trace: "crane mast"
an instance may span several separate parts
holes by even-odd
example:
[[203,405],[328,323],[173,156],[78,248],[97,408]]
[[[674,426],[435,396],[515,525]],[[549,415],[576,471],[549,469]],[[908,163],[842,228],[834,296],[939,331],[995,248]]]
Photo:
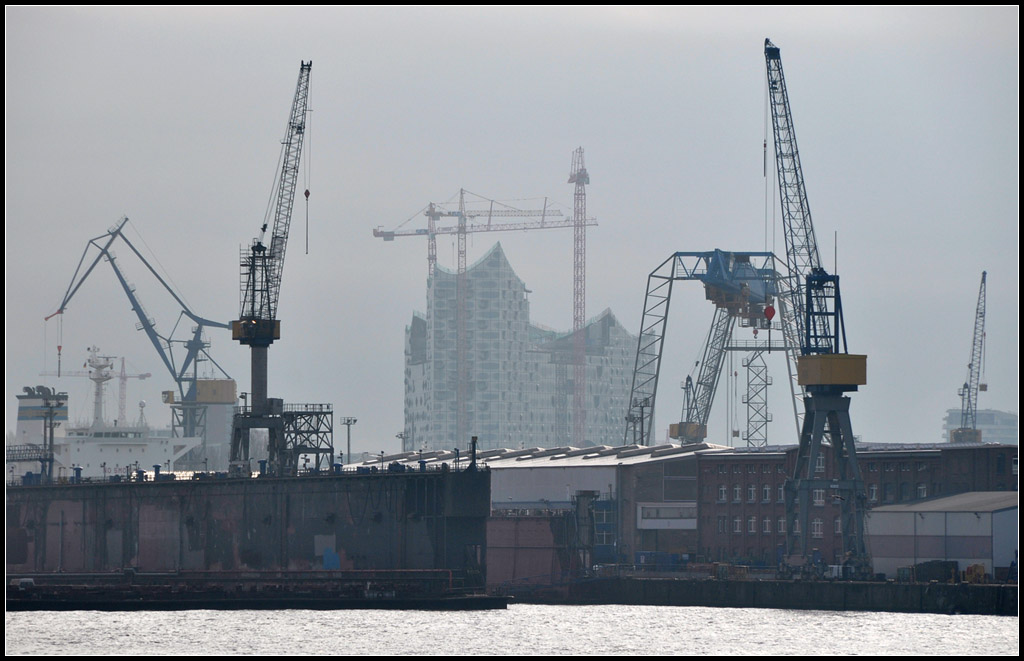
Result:
[[985,331],[986,299],[986,272],[982,272],[981,281],[976,309],[971,358],[968,368],[968,376],[959,393],[962,401],[960,429],[955,431],[976,430],[977,426],[977,402],[979,389],[984,390],[985,386],[980,383],[984,347]]
[[822,266],[808,202],[779,48],[766,38],[764,51],[766,63],[769,100],[771,111],[783,228],[786,245],[786,258],[787,274],[779,280],[779,296],[784,337],[792,359],[788,363],[795,418],[798,432],[801,427],[801,403],[805,394],[793,369],[804,334],[805,312],[803,283],[806,277]]
[[585,166],[583,148],[579,147],[574,151],[568,183],[575,185],[574,196],[574,280],[573,373],[574,377],[573,392],[573,445],[581,447],[585,446],[586,424],[586,329],[585,292],[586,276],[585,272],[586,260],[586,185],[590,183],[589,174]]

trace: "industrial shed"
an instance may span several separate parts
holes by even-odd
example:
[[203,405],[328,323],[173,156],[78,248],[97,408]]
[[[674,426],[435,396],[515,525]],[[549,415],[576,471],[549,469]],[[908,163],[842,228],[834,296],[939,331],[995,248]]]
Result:
[[881,506],[870,510],[865,517],[868,550],[872,557],[875,571],[894,578],[899,568],[936,560],[957,562],[961,571],[972,565],[984,565],[986,574],[996,575],[1016,563],[1018,551],[1018,492],[997,491],[993,492],[971,492],[905,504]]

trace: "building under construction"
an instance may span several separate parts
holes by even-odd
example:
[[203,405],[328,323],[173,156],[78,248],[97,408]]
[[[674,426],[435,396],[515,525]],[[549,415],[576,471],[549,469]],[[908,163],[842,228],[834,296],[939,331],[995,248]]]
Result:
[[[531,322],[527,287],[510,265],[500,244],[496,245],[466,271],[466,354],[470,377],[466,397],[467,429],[479,439],[479,449],[531,447],[555,447],[569,444],[574,425],[574,333],[546,329]],[[456,318],[456,273],[437,266],[428,282],[426,314],[416,313],[406,331],[404,451],[467,448],[469,439],[458,438]],[[585,445],[608,445],[620,443],[630,389],[631,367],[637,341],[608,310],[590,319],[583,329],[586,350]]]

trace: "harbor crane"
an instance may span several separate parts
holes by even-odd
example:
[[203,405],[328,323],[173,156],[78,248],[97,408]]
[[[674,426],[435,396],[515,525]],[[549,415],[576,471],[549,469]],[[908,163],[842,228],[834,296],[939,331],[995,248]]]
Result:
[[[145,333],[177,387],[178,400],[172,407],[172,433],[178,437],[202,437],[205,449],[206,437],[206,407],[197,402],[198,363],[208,360],[226,378],[230,378],[208,352],[210,344],[205,333],[206,328],[229,329],[228,324],[207,319],[196,314],[189,307],[128,238],[124,233],[130,219],[123,217],[104,234],[89,240],[66,292],[56,312],[46,317],[46,320],[65,313],[73,298],[102,259],[109,264],[129,301],[137,318],[136,329]],[[117,240],[125,244],[171,296],[180,307],[179,319],[167,335],[158,332],[154,318],[148,315],[137,294],[135,285],[130,283],[121,268],[112,248]],[[188,339],[174,339],[178,326],[186,318],[194,323]],[[174,345],[183,345],[185,354],[179,363],[174,352]],[[96,249],[96,255],[88,265],[83,269],[91,249]],[[58,361],[62,347],[58,346]],[[62,376],[59,368],[56,376]]]
[[[764,45],[788,272],[780,280],[780,301],[787,352],[799,351],[799,356],[788,364],[799,438],[798,458],[791,477],[784,483],[788,566],[810,567],[810,539],[822,533],[823,519],[812,519],[812,504],[823,505],[827,492],[839,504],[844,557],[835,559],[860,574],[871,570],[864,539],[865,490],[857,459],[849,412],[850,398],[844,394],[866,384],[866,356],[847,353],[838,275],[829,275],[822,267],[807,198],[779,48],[766,38]],[[831,458],[832,476],[819,469],[819,459],[827,451]]]
[[[697,382],[688,377],[680,423],[670,425],[670,436],[681,439],[683,443],[697,443],[705,438],[708,417],[732,330],[737,318],[755,327],[771,322],[765,313],[771,308],[776,292],[775,255],[764,252],[730,252],[716,250],[707,252],[676,252],[649,274],[630,396],[624,444],[635,443],[649,446],[653,427],[656,397],[673,284],[677,281],[696,280],[704,284],[706,297],[715,305],[715,316],[705,349]],[[759,348],[768,348],[764,342]]]
[[[267,471],[273,476],[295,473],[300,454],[316,454],[317,470],[325,456],[333,464],[333,447],[331,443],[333,412],[329,405],[314,404],[300,405],[298,410],[286,411],[282,400],[268,398],[267,375],[269,346],[280,337],[280,322],[277,317],[284,263],[305,135],[311,68],[311,62],[302,61],[284,137],[282,141],[281,168],[275,183],[274,202],[262,224],[259,235],[240,254],[240,317],[231,323],[233,339],[251,350],[251,390],[248,404],[233,419],[230,461],[230,471],[235,474],[250,474],[250,430],[265,429],[268,435]],[[305,439],[316,439],[314,446],[294,441],[296,432]],[[308,201],[309,193],[307,188],[304,194]]]
[[981,382],[981,375],[984,359],[985,324],[986,306],[986,272],[982,272],[975,317],[971,357],[968,367],[967,379],[958,393],[961,398],[961,414],[960,427],[950,431],[950,442],[967,441],[981,442],[981,433],[977,428],[977,404],[979,391],[987,391],[987,385]]

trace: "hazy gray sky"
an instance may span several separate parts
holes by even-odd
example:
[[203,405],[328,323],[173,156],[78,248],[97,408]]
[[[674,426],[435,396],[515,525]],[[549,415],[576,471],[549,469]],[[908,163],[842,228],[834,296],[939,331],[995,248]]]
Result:
[[[784,253],[781,232],[765,227],[780,215],[762,172],[762,144],[766,134],[764,38],[780,46],[816,233],[829,269],[837,252],[851,352],[868,354],[868,385],[853,395],[853,431],[868,441],[936,442],[946,408],[960,407],[957,389],[966,375],[980,274],[989,271],[985,382],[979,407],[1019,410],[1019,8],[422,8],[13,8],[5,9],[6,183],[5,418],[12,430],[20,387],[48,382],[72,393],[72,417],[89,417],[88,380],[42,378],[39,372],[55,369],[60,323],[42,319],[58,307],[85,245],[125,214],[196,313],[226,322],[238,315],[238,251],[255,236],[262,221],[301,59],[311,61],[309,255],[304,254],[306,205],[297,204],[281,294],[282,339],[270,349],[270,394],[292,402],[332,402],[338,415],[355,415],[354,450],[396,450],[403,423],[403,331],[414,309],[425,309],[426,241],[412,238],[385,243],[371,235],[372,227],[394,228],[432,201],[449,200],[461,187],[498,200],[547,197],[571,209],[572,187],[566,183],[573,149],[584,146],[589,173],[588,210],[601,224],[588,232],[588,315],[610,307],[627,328],[637,333],[648,273],[675,250],[765,250]],[[158,393],[172,386],[107,265],[102,264],[72,302],[63,321],[64,369],[81,368],[89,344],[127,359],[130,372],[153,372],[153,379],[130,382],[129,403],[146,398],[151,423],[170,422]],[[531,293],[532,319],[558,329],[572,325],[572,237],[568,230],[470,236],[469,259],[478,258],[498,239]],[[658,406],[659,428],[679,414],[680,382],[698,357],[713,311],[696,284],[675,294]],[[150,314],[164,332],[175,323],[177,309],[123,248],[117,254]],[[774,358],[770,443],[796,442],[782,363]],[[248,390],[248,352],[223,332],[211,334],[213,356]],[[725,392],[744,388],[724,381],[711,420],[710,441],[726,439]],[[454,265],[452,241],[440,240],[439,262]]]

